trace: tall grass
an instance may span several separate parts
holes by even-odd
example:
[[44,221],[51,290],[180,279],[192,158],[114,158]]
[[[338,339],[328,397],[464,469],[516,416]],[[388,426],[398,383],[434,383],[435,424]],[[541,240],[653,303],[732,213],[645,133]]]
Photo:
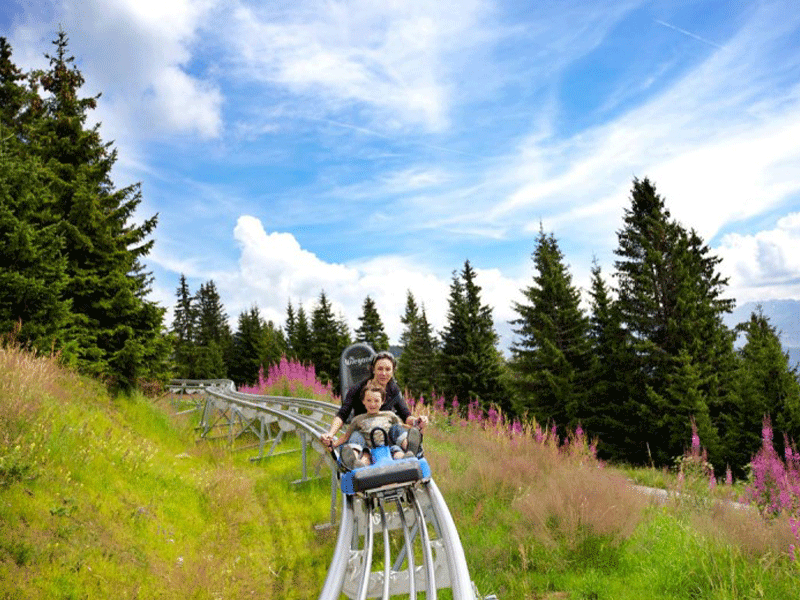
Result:
[[291,598],[304,599],[317,596],[330,556],[328,538],[320,538],[311,525],[328,519],[329,483],[311,482],[299,487],[287,483],[297,475],[297,455],[281,456],[257,466],[222,445],[196,443],[193,423],[172,417],[143,396],[110,397],[102,385],[61,369],[53,358],[35,356],[12,346],[0,349],[0,598],[28,599],[127,598],[191,598],[198,599]]
[[545,430],[535,422],[508,421],[496,410],[484,412],[474,403],[465,407],[449,405],[437,400],[415,408],[429,413],[432,421],[424,439],[434,476],[447,499],[460,532],[472,574],[482,591],[494,591],[502,598],[731,598],[796,599],[800,572],[791,559],[789,544],[794,540],[793,522],[784,515],[766,521],[757,511],[715,499],[723,497],[726,483],[713,480],[700,440],[695,436],[670,479],[674,484],[666,503],[629,485],[627,473],[595,460],[594,445],[579,429],[560,438],[554,429]]

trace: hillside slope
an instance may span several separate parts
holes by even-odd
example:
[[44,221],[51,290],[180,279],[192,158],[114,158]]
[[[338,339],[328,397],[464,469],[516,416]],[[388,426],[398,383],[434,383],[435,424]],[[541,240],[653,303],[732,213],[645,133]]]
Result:
[[298,487],[287,484],[298,475],[297,455],[273,459],[267,465],[255,466],[243,452],[233,456],[225,449],[208,443],[196,444],[190,423],[174,421],[164,409],[143,397],[109,399],[101,385],[59,369],[51,359],[36,359],[16,350],[0,349],[0,598],[29,599],[115,598],[168,599],[315,598],[327,570],[331,544],[310,526],[328,519],[329,482]]

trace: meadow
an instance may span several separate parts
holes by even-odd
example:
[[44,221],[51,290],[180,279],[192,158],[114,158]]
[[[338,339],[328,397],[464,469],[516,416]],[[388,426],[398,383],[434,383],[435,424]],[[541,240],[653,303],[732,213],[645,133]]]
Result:
[[[60,368],[55,357],[38,357],[11,345],[0,349],[0,599],[155,598],[229,599],[260,598],[317,598],[335,544],[335,530],[313,527],[329,519],[329,478],[293,485],[300,469],[296,452],[251,463],[252,450],[230,447],[223,441],[197,440],[195,413],[177,416],[169,398],[138,395],[110,397],[101,384]],[[678,470],[643,469],[604,464],[595,457],[593,443],[577,431],[563,438],[532,423],[508,422],[494,410],[485,414],[474,405],[457,408],[418,401],[415,409],[432,417],[425,439],[426,455],[459,529],[472,577],[483,594],[494,593],[501,599],[794,599],[800,597],[800,569],[796,560],[798,498],[797,455],[775,456],[768,452],[770,430],[765,429],[765,450],[754,461],[750,482],[716,481],[704,462],[701,440],[689,440]],[[305,373],[280,370],[261,382],[269,393],[329,395]],[[667,489],[666,500],[640,491],[631,481]]]

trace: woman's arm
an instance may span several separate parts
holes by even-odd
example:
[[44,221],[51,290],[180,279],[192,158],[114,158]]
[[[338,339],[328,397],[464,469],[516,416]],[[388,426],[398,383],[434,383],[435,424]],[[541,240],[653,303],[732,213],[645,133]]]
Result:
[[335,434],[340,430],[344,423],[342,419],[338,415],[334,417],[331,425],[328,432],[320,436],[320,440],[323,445],[333,447],[333,439]]
[[355,429],[355,421],[350,424],[345,433],[341,436],[334,442],[332,444],[332,448],[336,448],[346,443],[349,439]]

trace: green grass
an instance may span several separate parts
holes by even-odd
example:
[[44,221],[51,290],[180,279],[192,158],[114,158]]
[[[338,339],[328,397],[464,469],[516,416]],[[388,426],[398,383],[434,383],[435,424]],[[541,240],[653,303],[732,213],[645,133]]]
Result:
[[[171,598],[239,600],[249,598],[316,598],[323,584],[335,544],[336,530],[317,531],[313,526],[329,520],[330,479],[291,485],[300,475],[299,454],[291,453],[251,463],[256,448],[233,453],[225,441],[198,441],[192,416],[174,417],[167,401],[156,402],[140,396],[110,398],[99,384],[59,369],[54,361],[7,348],[0,350],[0,599]],[[794,540],[785,519],[764,522],[757,514],[710,503],[675,503],[657,506],[629,489],[627,480],[658,487],[675,486],[673,474],[652,469],[601,468],[581,454],[569,455],[525,437],[514,439],[472,426],[455,426],[433,421],[426,435],[426,454],[458,527],[473,580],[483,594],[496,593],[501,600],[540,599],[604,600],[677,599],[741,600],[755,598],[786,600],[798,598],[800,568],[788,558],[787,548]],[[281,449],[298,448],[291,439]]]
[[6,349],[0,357],[0,499],[0,598],[28,599],[117,598],[315,598],[325,577],[332,550],[332,532],[316,533],[312,525],[329,519],[329,480],[290,485],[299,475],[298,454],[290,454],[255,463],[248,461],[253,452],[232,453],[224,444],[197,443],[192,421],[174,419],[164,407],[141,396],[110,398],[100,385],[51,367],[27,378],[19,368],[38,369]]

